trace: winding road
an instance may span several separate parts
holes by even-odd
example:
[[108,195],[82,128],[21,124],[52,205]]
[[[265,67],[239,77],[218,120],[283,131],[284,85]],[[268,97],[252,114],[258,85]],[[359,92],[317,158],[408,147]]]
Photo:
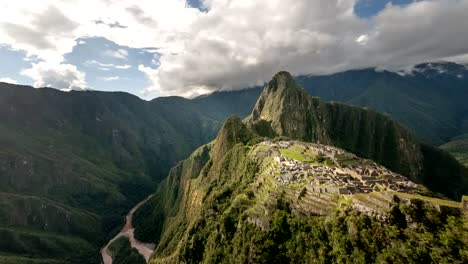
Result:
[[126,222],[124,226],[120,232],[101,249],[101,252],[103,264],[112,264],[113,260],[109,253],[108,247],[117,239],[122,236],[124,236],[128,238],[132,247],[137,249],[140,254],[144,257],[148,264],[149,259],[154,251],[155,245],[141,242],[135,239],[134,234],[134,229],[132,225],[132,217],[134,212],[142,205],[152,197],[152,194],[145,199],[132,208],[129,212],[126,217]]

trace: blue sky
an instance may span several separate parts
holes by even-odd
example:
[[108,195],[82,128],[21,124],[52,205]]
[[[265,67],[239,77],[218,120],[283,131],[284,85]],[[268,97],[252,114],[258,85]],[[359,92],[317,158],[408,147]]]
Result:
[[72,52],[65,55],[65,62],[76,65],[79,70],[86,73],[86,79],[91,89],[107,91],[125,91],[136,94],[145,87],[151,85],[142,72],[138,70],[138,66],[142,65],[150,67],[155,67],[157,62],[157,54],[149,52],[145,49],[134,49],[118,45],[104,38],[83,38],[78,40],[79,44],[75,46]]
[[[89,89],[108,91],[124,91],[135,94],[151,84],[145,76],[144,73],[138,70],[139,65],[151,67],[157,66],[158,61],[157,59],[158,55],[145,49],[136,49],[118,45],[113,42],[101,37],[76,39],[78,44],[74,47],[72,52],[64,55],[65,63],[69,63],[75,65],[80,71],[85,73]],[[37,59],[28,60],[24,51],[18,50],[14,50],[7,46],[0,46],[0,61],[9,63],[0,63],[0,78],[11,78],[21,84],[32,85],[33,81],[32,79],[21,74],[21,70],[31,67],[31,64],[41,60]]]
[[[212,11],[201,8],[201,0],[167,0],[141,1],[139,6],[128,0],[128,7],[121,10],[109,6],[109,16],[90,10],[94,3],[105,5],[106,1],[83,0],[76,2],[89,4],[67,6],[60,1],[52,3],[38,2],[23,14],[30,14],[29,25],[23,20],[13,21],[17,16],[13,15],[19,8],[12,2],[0,5],[11,16],[0,20],[0,62],[0,80],[7,78],[28,85],[45,85],[62,84],[67,82],[48,82],[64,76],[73,78],[69,86],[106,91],[124,91],[149,99],[162,95],[180,95],[189,97],[219,89],[233,89],[260,83],[281,67],[298,74],[317,74],[349,69],[353,67],[381,66],[387,62],[396,65],[438,58],[441,53],[445,56],[466,55],[468,40],[453,41],[445,50],[435,50],[431,55],[429,47],[420,47],[421,53],[412,43],[422,42],[417,39],[412,39],[411,28],[398,32],[400,20],[416,21],[414,10],[407,10],[394,21],[383,21],[381,25],[374,25],[371,19],[390,5],[403,7],[414,4],[415,0],[357,0],[354,6],[343,6],[342,1],[333,0],[311,3],[305,0],[297,0],[298,4],[311,9],[311,15],[301,12],[301,8],[285,8],[292,3],[278,2],[277,8],[266,1],[244,2],[226,2],[214,0],[209,8],[216,8],[212,15],[203,17],[204,13]],[[418,8],[432,8],[435,18],[427,18],[431,22],[449,15],[453,20],[458,13],[462,25],[467,20],[460,11],[468,0],[456,1],[459,6],[445,9],[444,0],[433,0],[430,4]],[[445,32],[427,23],[416,26],[418,34],[425,38],[437,38],[433,42],[434,47],[444,47],[446,39],[463,36],[458,31],[450,30],[441,35],[433,37],[435,32]],[[301,35],[305,28],[286,28],[282,31],[282,25],[290,25],[280,19],[295,19],[312,22],[301,27],[310,27],[308,35]],[[339,19],[351,7],[358,18]],[[400,42],[411,48],[412,52],[407,54],[401,48]],[[82,8],[83,18],[75,15],[75,9]],[[381,29],[386,29],[396,37],[382,34]],[[294,38],[301,40],[283,39],[296,31]],[[383,57],[371,56],[372,52],[385,53]],[[198,8],[202,11],[190,11],[187,6]],[[323,19],[319,8],[328,13]],[[337,20],[335,24],[328,25],[334,16]],[[229,3],[230,7],[222,7],[219,3]],[[256,38],[263,35],[265,39],[259,42]],[[242,28],[243,23],[250,26],[246,29]],[[279,36],[278,40],[270,38],[275,35]],[[258,15],[268,11],[268,16]],[[54,64],[59,68],[54,74]],[[272,32],[264,32],[263,26]],[[367,26],[361,21],[370,21]],[[29,44],[42,36],[36,43]],[[124,11],[128,17],[121,17]],[[282,54],[292,54],[288,58]],[[264,43],[273,43],[271,47]],[[335,58],[335,53],[342,57]],[[69,45],[70,41],[77,43]]]
[[415,0],[358,0],[354,8],[355,13],[360,17],[367,18],[375,15],[379,12],[384,9],[386,5],[390,3],[394,5],[405,5],[414,1]]

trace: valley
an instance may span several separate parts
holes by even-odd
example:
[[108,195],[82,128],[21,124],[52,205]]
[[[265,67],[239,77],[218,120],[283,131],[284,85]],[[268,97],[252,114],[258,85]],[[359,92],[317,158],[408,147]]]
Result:
[[155,245],[151,244],[143,243],[135,239],[134,234],[134,228],[132,224],[132,220],[134,212],[142,205],[150,199],[153,196],[151,195],[145,199],[132,208],[126,216],[125,218],[125,222],[124,226],[121,231],[106,244],[106,246],[101,249],[101,252],[103,264],[113,264],[113,258],[111,255],[109,248],[115,241],[122,237],[124,237],[128,239],[130,243],[130,248],[135,248],[140,255],[144,257],[144,258],[147,263],[149,259],[154,250]]

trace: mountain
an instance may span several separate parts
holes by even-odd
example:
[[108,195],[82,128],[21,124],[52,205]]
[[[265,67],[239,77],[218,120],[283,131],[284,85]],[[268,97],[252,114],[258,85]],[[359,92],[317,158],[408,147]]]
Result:
[[266,85],[255,106],[251,116],[247,118],[247,124],[260,135],[270,137],[283,136],[308,142],[316,142],[336,146],[366,158],[372,159],[394,171],[402,174],[415,181],[423,183],[432,190],[446,195],[453,198],[458,198],[468,190],[467,170],[448,154],[430,146],[421,144],[404,128],[387,116],[373,111],[338,103],[323,102],[318,98],[309,96],[304,89],[297,85],[291,75],[286,72],[280,72]]
[[436,145],[442,144],[454,137],[468,132],[468,108],[464,98],[468,98],[468,67],[460,64],[445,62],[419,64],[408,70],[399,72],[381,71],[374,69],[353,70],[324,76],[300,76],[295,79],[310,95],[317,96],[326,101],[338,101],[353,105],[369,108],[381,113],[386,113],[412,131],[425,142]]
[[[323,144],[350,144],[353,131],[348,135],[340,133],[334,135],[329,129],[327,119],[342,116],[339,122],[355,124],[367,128],[369,134],[375,134],[377,142],[386,141],[377,132],[381,126],[395,130],[388,142],[393,143],[395,135],[406,136],[405,141],[415,152],[420,147],[407,132],[385,116],[354,107],[322,102],[305,94],[294,82],[288,73],[279,73],[265,87],[250,117],[242,121],[236,117],[229,117],[213,142],[199,148],[189,158],[175,166],[150,200],[136,211],[133,218],[136,238],[157,245],[150,263],[289,263],[384,262],[464,262],[468,260],[467,219],[460,216],[463,211],[461,203],[435,197],[428,189],[406,177],[374,162],[337,147]],[[369,114],[373,119],[356,123],[353,118]],[[405,144],[391,146],[394,152],[404,151]],[[378,153],[382,144],[374,144],[374,148],[368,154]],[[321,145],[302,141],[320,141]],[[337,116],[328,114],[344,111]],[[419,158],[426,157],[423,150]]]
[[[465,65],[447,62],[433,62],[420,64],[406,70],[397,72],[383,71],[374,68],[348,71],[327,75],[316,76],[310,75],[304,75],[295,77],[296,82],[305,89],[308,94],[319,97],[322,101],[339,102],[371,109],[377,112],[387,114],[417,136],[419,140],[432,145],[440,145],[450,141],[450,139],[468,132],[468,107],[463,100],[468,97],[468,67]],[[226,109],[226,103],[231,106],[230,113],[236,113],[236,111],[244,111],[241,117],[248,115],[261,92],[263,87],[256,87],[236,92],[216,92],[209,96],[204,96],[194,99],[199,102],[198,106],[208,108],[215,116],[219,109]]]
[[[190,100],[178,97],[158,98],[149,102],[125,93],[108,93],[93,91],[72,91],[67,93],[47,88],[41,89],[0,83],[0,204],[0,231],[3,239],[0,243],[0,263],[22,263],[41,258],[43,263],[99,263],[98,250],[122,225],[124,212],[152,191],[167,174],[170,168],[201,145],[213,139],[226,118],[233,113],[243,119],[250,114],[263,90],[259,88],[236,91],[222,91]],[[468,125],[466,107],[463,100],[466,96],[466,67],[458,64],[434,63],[419,65],[405,72],[394,73],[372,69],[351,71],[325,76],[300,76],[295,79],[310,94],[321,97],[297,101],[295,97],[307,97],[303,92],[292,92],[288,97],[305,110],[312,110],[303,116],[295,107],[284,105],[286,111],[273,116],[278,109],[270,110],[257,106],[255,113],[272,113],[272,126],[255,119],[256,129],[250,132],[268,135],[294,135],[296,130],[304,132],[297,139],[335,145],[363,157],[371,158],[417,182],[425,183],[433,190],[451,197],[459,197],[464,187],[459,164],[446,153],[418,143],[419,139],[439,144],[466,132]],[[328,104],[322,101],[338,101],[369,108],[389,116],[337,103]],[[403,124],[417,135],[417,139],[387,116]],[[290,117],[305,124],[303,128],[292,122],[287,122]],[[358,136],[362,131],[370,140]],[[278,99],[280,105],[288,101]],[[370,135],[377,133],[378,140]]]
[[451,154],[456,158],[463,164],[468,167],[468,134],[466,134],[454,138],[449,142],[441,146],[441,148],[445,150]]
[[235,91],[220,91],[214,92],[208,95],[201,96],[193,99],[192,102],[196,108],[213,119],[223,121],[230,115],[235,114],[242,118],[249,115],[253,106],[257,100],[262,90],[256,87],[247,89]]
[[[0,83],[0,202],[0,230],[2,238],[0,242],[0,263],[22,263],[38,258],[44,258],[43,263],[100,263],[99,249],[111,234],[118,230],[126,211],[144,197],[153,191],[155,186],[167,175],[169,169],[201,145],[212,140],[223,121],[235,109],[226,101],[225,107],[217,106],[217,114],[212,116],[212,110],[199,110],[201,102],[177,97],[161,98],[148,102],[126,93],[109,93],[90,91],[80,91],[63,92],[47,88],[40,89]],[[208,97],[202,100],[212,100]]]

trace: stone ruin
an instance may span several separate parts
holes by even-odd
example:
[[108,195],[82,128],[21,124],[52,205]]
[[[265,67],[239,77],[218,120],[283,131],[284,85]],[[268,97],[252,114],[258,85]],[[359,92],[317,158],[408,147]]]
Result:
[[[280,184],[287,185],[295,182],[300,183],[307,183],[312,189],[319,193],[353,194],[358,193],[367,193],[377,191],[409,191],[418,188],[418,185],[410,181],[406,178],[398,174],[392,172],[374,162],[359,158],[340,149],[329,146],[311,143],[294,142],[286,141],[274,142],[269,141],[261,143],[273,148],[274,162],[279,165],[279,174],[274,177]],[[329,166],[322,164],[316,164],[295,160],[281,155],[279,149],[289,149],[295,147],[303,148],[300,154],[305,155],[307,151],[311,151],[332,161],[334,165]],[[338,157],[345,154],[359,162],[351,165],[341,166]]]

